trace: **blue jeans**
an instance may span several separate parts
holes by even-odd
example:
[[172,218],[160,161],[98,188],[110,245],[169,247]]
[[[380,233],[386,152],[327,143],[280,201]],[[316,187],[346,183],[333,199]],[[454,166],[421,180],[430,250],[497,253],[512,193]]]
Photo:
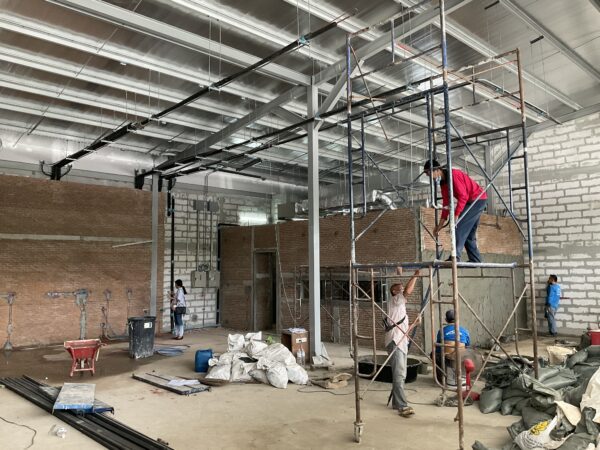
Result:
[[476,235],[480,217],[486,206],[487,200],[477,200],[471,208],[472,202],[465,205],[464,211],[459,218],[458,224],[456,227],[456,238],[457,260],[459,260],[464,246],[469,258],[469,262],[482,262],[481,256],[477,246]]
[[557,331],[555,315],[556,315],[557,308],[552,308],[551,306],[547,305],[545,307],[545,316],[547,320],[548,324],[549,333],[554,336],[557,335]]
[[184,327],[183,314],[180,314],[174,313],[174,324],[175,324],[173,333],[176,337],[180,337],[183,336],[184,332]]

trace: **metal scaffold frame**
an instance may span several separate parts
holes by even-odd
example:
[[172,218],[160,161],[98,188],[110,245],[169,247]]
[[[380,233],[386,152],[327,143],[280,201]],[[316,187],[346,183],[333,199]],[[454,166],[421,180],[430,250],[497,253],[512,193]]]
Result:
[[[376,303],[374,284],[375,278],[389,278],[388,269],[428,269],[429,287],[423,296],[418,316],[422,316],[429,305],[431,316],[432,350],[446,343],[435,344],[434,304],[438,304],[440,316],[442,304],[451,304],[455,312],[455,335],[460,336],[461,305],[465,305],[508,358],[513,359],[498,340],[513,319],[517,341],[516,348],[518,354],[518,326],[517,311],[529,289],[531,332],[533,339],[533,362],[536,378],[538,374],[537,326],[532,231],[527,152],[526,107],[520,53],[518,49],[493,57],[474,65],[452,72],[455,84],[450,87],[447,57],[445,0],[439,0],[439,8],[441,39],[442,73],[417,82],[429,81],[431,88],[395,101],[355,113],[352,90],[353,70],[352,57],[354,53],[351,37],[367,29],[346,36],[346,107],[349,209],[350,215],[350,252],[349,271],[351,351],[354,361],[355,383],[355,405],[354,440],[360,443],[364,428],[361,411],[361,401],[366,390],[360,391],[359,375],[376,377],[376,374],[359,374],[358,340],[371,340],[374,354],[377,350],[375,316],[378,311],[387,319],[387,312]],[[401,201],[405,200],[401,193],[370,156],[364,142],[364,116],[388,111],[390,103],[393,110],[407,104],[411,108],[426,108],[428,153],[430,163],[438,156],[438,146],[442,147],[446,157],[447,182],[449,191],[449,230],[451,246],[450,262],[441,261],[441,245],[421,219],[416,217],[423,230],[436,242],[436,260],[424,262],[373,264],[362,264],[357,261],[356,244],[366,231],[390,209],[389,205],[357,234],[355,226],[355,216],[362,211],[361,217],[365,216],[367,208],[364,175],[359,183],[353,183],[354,158],[352,122],[361,120],[360,159],[363,165],[367,159],[378,170]],[[457,141],[474,160],[485,179],[485,193],[491,188],[502,203],[527,243],[528,259],[526,264],[465,263],[457,261],[456,228],[462,217],[456,218],[452,176],[453,162],[452,147]],[[474,98],[473,104],[450,108],[449,92],[458,87],[481,85],[474,75],[499,68],[507,64],[517,65],[518,90],[514,92],[501,91],[483,101],[497,100],[508,101],[520,115],[519,123],[463,137],[451,120],[451,112],[482,103]],[[499,335],[495,336],[459,291],[459,269],[480,269],[483,278],[485,268],[510,269],[513,288],[513,308]],[[492,173],[478,161],[470,146],[504,139],[507,147],[506,157]],[[454,390],[456,394],[459,449],[464,449],[464,407],[461,358],[455,358],[454,372],[457,381],[455,388],[449,389],[445,379],[440,383],[436,376],[437,364],[433,357],[434,378],[443,390]],[[359,303],[370,300],[373,324],[373,336],[361,335],[359,331]],[[439,270],[451,269],[452,301],[443,301],[440,296],[441,281]],[[523,159],[524,185],[514,188],[510,162],[516,159]],[[515,190],[525,190],[525,220],[519,219],[514,211],[513,194]],[[508,192],[510,197],[508,205],[494,182],[504,168],[508,168]],[[518,267],[528,270],[529,282],[517,296],[514,272]],[[429,200],[435,208],[435,226],[439,223],[436,185],[430,174]],[[441,94],[443,98],[443,124],[436,128],[435,97]],[[426,352],[414,341],[416,325],[413,321],[404,337],[414,344],[427,356]],[[364,204],[355,208],[355,184],[360,184]],[[371,289],[364,290],[357,282],[366,275],[370,275]],[[520,130],[520,142],[511,147],[510,130]],[[454,351],[458,356],[461,351],[460,340],[455,340]],[[475,381],[476,382],[490,359],[489,354]],[[434,86],[434,79],[442,77],[442,86]],[[438,143],[435,139],[435,134],[443,134],[443,139]],[[507,63],[506,57],[514,54],[514,60]],[[391,42],[394,47],[395,41],[392,31]],[[521,222],[526,223],[526,230],[522,229]],[[378,365],[374,356],[375,373]],[[459,74],[470,71],[467,76]],[[413,102],[420,102],[414,107]]]

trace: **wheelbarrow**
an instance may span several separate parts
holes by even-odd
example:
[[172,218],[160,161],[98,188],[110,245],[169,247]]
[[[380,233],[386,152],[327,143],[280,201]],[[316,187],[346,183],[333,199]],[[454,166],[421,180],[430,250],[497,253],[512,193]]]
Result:
[[98,339],[90,339],[86,340],[73,340],[64,342],[64,348],[68,351],[72,358],[72,364],[70,374],[71,378],[75,372],[91,371],[93,376],[95,373],[95,363],[98,359],[100,347],[105,345]]

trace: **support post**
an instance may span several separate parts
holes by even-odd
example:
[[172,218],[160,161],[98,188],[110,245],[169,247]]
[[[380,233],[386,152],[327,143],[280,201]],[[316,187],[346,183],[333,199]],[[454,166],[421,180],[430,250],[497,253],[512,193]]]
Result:
[[[319,164],[318,153],[319,147],[317,122],[313,121],[307,125],[308,139],[308,183],[309,217],[309,282],[310,338],[310,348],[311,356],[321,356],[321,347],[320,294],[320,251],[319,228]],[[318,88],[314,85],[309,85],[307,89],[307,116],[312,117],[316,114],[318,107]]]
[[152,238],[151,255],[151,270],[150,293],[150,305],[149,312],[150,316],[156,316],[157,308],[158,266],[158,232],[159,210],[159,174],[153,174],[152,179],[152,225],[151,234]]
[[[450,203],[449,214],[451,242],[452,282],[453,299],[455,315],[455,354],[460,355],[460,315],[460,305],[458,283],[457,250],[456,245],[456,233],[455,204],[453,192],[453,185],[451,141],[451,128],[449,98],[447,55],[446,28],[445,0],[439,0],[440,12],[440,24],[441,38],[444,114],[445,148],[447,156],[447,179]],[[459,446],[460,450],[464,449],[464,409],[462,393],[462,368],[461,359],[457,357],[455,361],[456,392],[458,408]]]

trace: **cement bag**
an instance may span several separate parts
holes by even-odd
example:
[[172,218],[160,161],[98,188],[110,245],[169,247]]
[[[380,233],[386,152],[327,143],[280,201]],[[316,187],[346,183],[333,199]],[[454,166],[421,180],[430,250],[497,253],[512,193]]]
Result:
[[251,357],[256,358],[269,346],[266,343],[254,340],[250,340],[250,341],[245,347],[245,352]]
[[490,389],[485,389],[481,392],[480,396],[479,405],[480,411],[485,414],[493,413],[500,410],[502,402],[502,396],[503,390],[500,388],[492,388]]
[[287,366],[286,368],[289,381],[295,384],[303,385],[307,384],[309,379],[308,375],[306,371],[301,365],[295,364],[296,365]]
[[279,362],[287,366],[292,365],[297,363],[294,356],[283,344],[277,343],[269,346],[262,351],[260,356],[273,361]]
[[521,450],[549,450],[556,449],[563,444],[564,440],[554,441],[550,436],[551,431],[555,428],[558,422],[558,416],[549,421],[543,421],[533,426],[529,429],[521,433],[515,438],[515,442]]
[[585,392],[582,397],[580,405],[580,409],[583,411],[585,407],[593,408],[596,412],[593,421],[600,424],[600,370],[597,370],[594,374],[589,381]]
[[243,350],[245,344],[244,335],[238,334],[229,334],[228,337],[228,351],[230,352],[235,351],[239,351]]
[[600,345],[591,345],[586,349],[589,357],[600,357]]
[[546,421],[552,421],[553,416],[545,413],[534,408],[530,406],[526,406],[522,408],[522,416],[525,428],[528,429],[539,423]]
[[[520,402],[525,397],[511,397],[502,401],[501,408],[500,410],[502,415],[508,415],[512,414],[514,408],[515,408],[516,404]],[[520,414],[516,414],[514,415],[518,415]]]
[[267,370],[277,364],[277,362],[261,356],[258,360],[257,363],[257,368],[263,370]]
[[231,364],[220,364],[214,366],[210,368],[206,376],[207,379],[212,379],[229,381],[231,376],[231,368],[232,368]]
[[246,341],[262,341],[262,333],[260,330],[259,332],[249,333],[247,333],[244,337]]
[[254,380],[264,384],[270,384],[265,370],[256,368],[250,371],[249,374]]
[[281,363],[277,363],[267,370],[267,378],[270,384],[276,388],[285,389],[288,383],[288,377],[286,367]]
[[231,375],[230,382],[245,382],[252,381],[252,378],[249,373],[252,370],[256,368],[256,363],[246,363],[239,359],[237,359],[232,363],[231,370]]
[[567,348],[558,346],[548,346],[546,349],[548,353],[550,365],[561,365],[564,363],[568,356],[575,353],[575,350],[571,348]]
[[567,362],[566,363],[567,367],[572,369],[575,365],[585,362],[588,358],[588,353],[586,349],[584,349],[575,353],[567,358]]
[[215,366],[219,364],[219,358],[217,357],[213,357],[208,360],[208,366],[211,367]]

